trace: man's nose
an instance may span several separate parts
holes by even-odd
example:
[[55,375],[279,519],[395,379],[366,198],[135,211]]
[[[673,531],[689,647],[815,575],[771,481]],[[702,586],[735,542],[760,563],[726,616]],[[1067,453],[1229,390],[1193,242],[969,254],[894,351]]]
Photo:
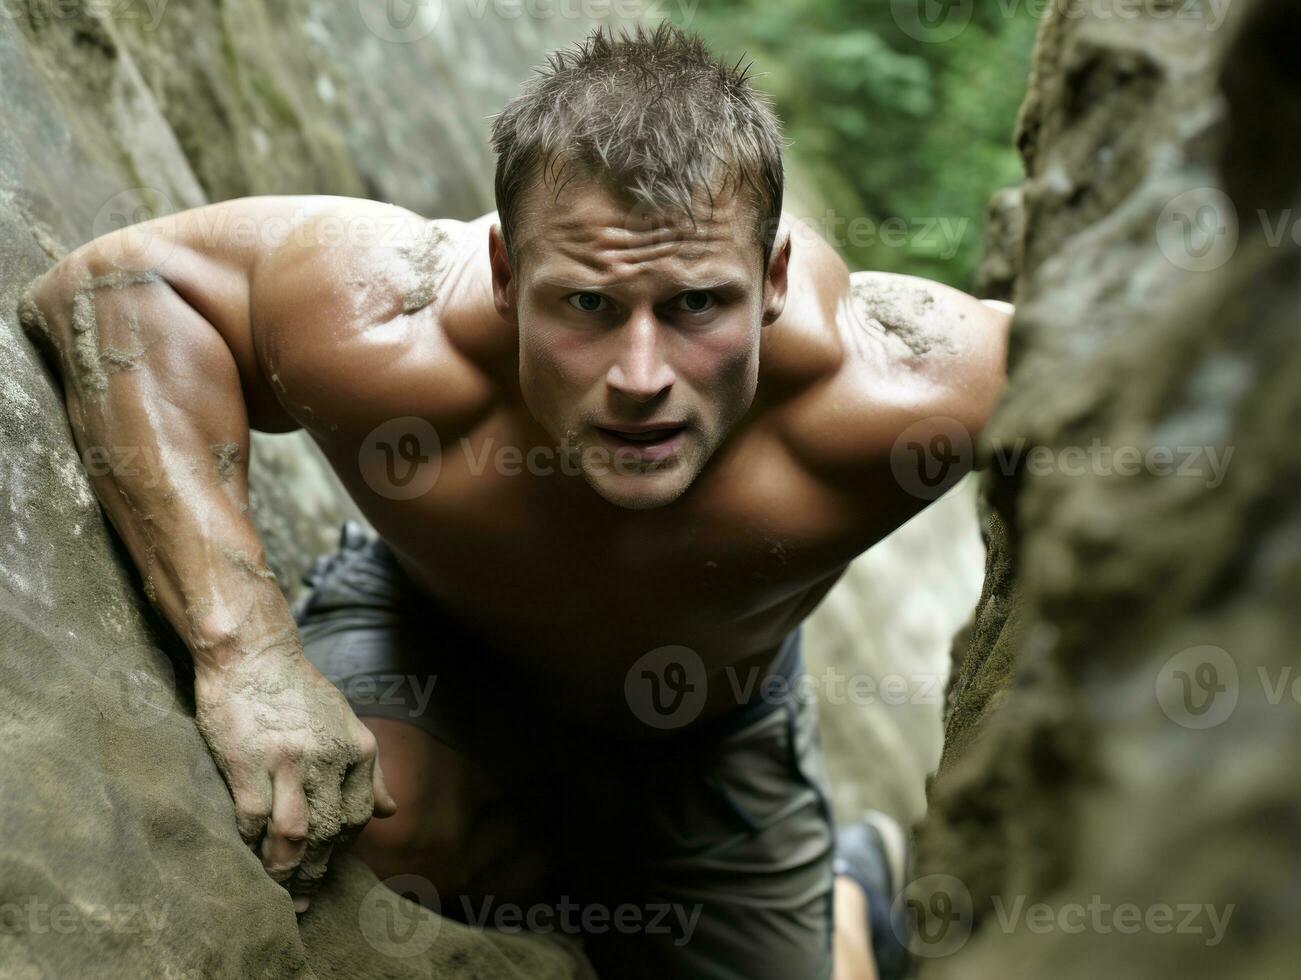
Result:
[[639,402],[649,401],[667,389],[674,382],[674,372],[663,356],[661,328],[652,312],[639,312],[633,314],[618,333],[621,347],[607,377],[607,382],[611,388]]

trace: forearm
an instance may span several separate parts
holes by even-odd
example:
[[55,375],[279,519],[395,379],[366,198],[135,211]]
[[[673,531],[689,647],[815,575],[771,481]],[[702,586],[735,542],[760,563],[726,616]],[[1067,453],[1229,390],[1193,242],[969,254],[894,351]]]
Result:
[[[251,338],[252,318],[246,261],[225,255],[219,240],[210,253],[181,242],[172,227],[140,233],[150,264],[129,253],[132,242],[116,232],[80,248],[38,280],[22,301],[22,323],[42,346],[61,378],[71,429],[96,493],[141,574],[147,595],[188,646],[195,661],[195,722],[230,790],[237,830],[257,850],[268,873],[292,892],[300,912],[321,880],[336,840],[359,831],[373,815],[386,816],[396,809],[377,764],[375,740],[336,688],[304,657],[295,622],[267,565],[248,504],[249,419],[244,386],[259,387],[238,330],[241,315]],[[134,268],[167,269],[187,288],[179,291],[162,274],[130,272]],[[222,332],[183,297],[224,319]],[[233,350],[245,351],[244,377]],[[275,393],[263,390],[261,401],[275,400]]]
[[263,548],[248,511],[249,427],[236,364],[220,334],[156,273],[133,273],[75,254],[37,283],[23,314],[29,325],[39,311],[62,382],[71,429],[95,492],[141,574],[148,597],[185,642],[199,671],[275,647],[295,648],[299,640],[289,610],[265,562]]

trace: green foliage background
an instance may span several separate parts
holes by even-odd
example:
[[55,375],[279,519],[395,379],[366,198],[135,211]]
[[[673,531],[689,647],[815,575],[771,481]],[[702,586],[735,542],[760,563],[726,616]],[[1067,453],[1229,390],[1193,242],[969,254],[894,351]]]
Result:
[[[721,59],[751,61],[754,84],[771,95],[785,126],[788,209],[807,219],[837,247],[851,268],[907,272],[971,290],[979,254],[985,204],[993,190],[1021,182],[1021,166],[1012,145],[1012,125],[1024,94],[1036,21],[1031,4],[1006,0],[974,6],[969,24],[954,39],[921,41],[904,31],[896,19],[896,0],[703,0],[693,10],[686,4],[671,20],[701,35]],[[902,0],[943,9],[976,0]],[[881,222],[896,219],[887,245],[881,239]],[[946,240],[939,222],[946,221],[950,234]]]

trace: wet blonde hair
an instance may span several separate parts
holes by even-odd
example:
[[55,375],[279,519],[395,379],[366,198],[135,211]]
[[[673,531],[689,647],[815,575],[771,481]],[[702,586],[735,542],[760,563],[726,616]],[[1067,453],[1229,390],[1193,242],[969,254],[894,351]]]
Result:
[[756,237],[766,270],[782,210],[783,178],[781,126],[766,97],[749,85],[749,65],[727,67],[716,60],[700,39],[665,21],[649,33],[638,24],[632,36],[624,29],[617,40],[600,26],[572,48],[556,51],[494,119],[490,141],[496,154],[495,191],[498,216],[512,266],[518,268],[523,204],[537,177],[557,194],[574,177],[593,179],[631,201],[663,216],[682,215],[695,223],[695,206],[702,195],[712,210],[716,197],[743,190],[754,213]]

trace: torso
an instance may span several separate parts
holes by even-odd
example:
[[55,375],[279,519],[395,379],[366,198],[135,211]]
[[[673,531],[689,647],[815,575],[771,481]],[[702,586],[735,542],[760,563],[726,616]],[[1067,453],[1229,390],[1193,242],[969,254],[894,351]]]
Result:
[[[772,436],[753,430],[727,445],[688,492],[671,505],[652,511],[625,511],[609,505],[549,460],[550,473],[472,471],[473,461],[496,446],[546,446],[548,441],[521,418],[521,407],[506,404],[444,451],[435,487],[417,501],[401,505],[382,497],[353,475],[359,446],[351,440],[325,447],[364,513],[400,557],[411,577],[534,682],[564,695],[553,701],[598,716],[619,705],[626,671],[641,655],[664,645],[683,645],[695,651],[713,672],[733,664],[766,664],[786,634],[807,616],[858,550],[819,514],[814,487],[800,487],[801,475]],[[728,707],[727,687],[715,684],[718,710]]]
[[[411,291],[409,271],[349,280],[357,294],[345,294],[335,323],[313,336],[332,345],[330,368],[322,372],[320,355],[302,358],[273,340],[258,353],[284,408],[311,433],[363,513],[395,552],[412,579],[484,640],[506,668],[528,679],[540,697],[581,722],[629,730],[637,726],[622,698],[625,675],[637,658],[663,645],[682,645],[698,653],[712,675],[704,720],[737,706],[738,686],[755,666],[764,671],[787,635],[810,613],[855,557],[921,507],[888,478],[846,488],[813,474],[792,435],[813,392],[828,382],[843,361],[850,275],[834,253],[793,255],[787,309],[762,337],[759,392],[752,407],[688,490],[669,506],[641,512],[610,505],[550,456],[541,467],[481,465],[504,446],[551,449],[551,441],[532,419],[519,394],[512,327],[498,316],[491,302],[486,232],[495,214],[471,223],[443,223],[450,235],[434,298],[425,308],[387,324],[360,329],[348,325],[347,304],[402,308],[401,296],[384,296],[384,290]],[[431,420],[443,447],[437,478],[429,491],[409,500],[392,500],[363,478],[358,461],[375,426],[403,415]],[[882,376],[881,390],[895,403],[908,401],[907,385]]]

